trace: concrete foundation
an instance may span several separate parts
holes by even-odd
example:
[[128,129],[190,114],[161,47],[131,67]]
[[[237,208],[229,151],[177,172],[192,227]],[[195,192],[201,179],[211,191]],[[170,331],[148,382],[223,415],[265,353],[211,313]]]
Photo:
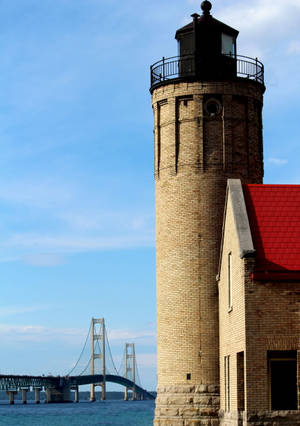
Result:
[[79,391],[77,386],[74,390],[74,403],[78,403],[79,401]]
[[40,403],[40,391],[43,389],[39,388],[34,388],[35,396],[35,403],[38,404]]
[[50,388],[46,389],[46,402],[49,403],[66,403],[71,402],[70,388],[68,387],[62,387],[60,388]]
[[186,426],[191,425],[196,426],[219,426],[219,421],[218,414],[220,401],[219,396],[219,387],[214,385],[206,386],[208,385],[190,386],[183,385],[179,386],[159,387],[156,402],[155,419],[154,426]]
[[31,389],[27,388],[25,389],[21,389],[22,397],[22,404],[27,404],[27,392]]
[[276,411],[260,411],[252,412],[240,411],[242,412],[235,411],[225,412],[221,409],[219,414],[220,420],[220,426],[276,426],[280,425],[289,426],[296,426],[300,425],[300,411],[290,411],[286,410]]
[[14,395],[17,394],[17,391],[7,391],[6,393],[9,397],[9,404],[13,405],[14,403]]

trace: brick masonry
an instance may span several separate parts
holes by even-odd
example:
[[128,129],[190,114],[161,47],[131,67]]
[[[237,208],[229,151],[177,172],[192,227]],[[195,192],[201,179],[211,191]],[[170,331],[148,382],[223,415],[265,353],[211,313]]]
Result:
[[[258,425],[270,426],[285,425],[300,425],[300,297],[299,282],[278,282],[256,281],[251,278],[255,265],[255,257],[242,258],[233,210],[232,199],[229,191],[228,195],[225,219],[220,273],[219,290],[220,370],[220,422],[221,426]],[[268,351],[286,351],[298,351],[298,411],[271,411],[270,402],[270,387],[268,367]],[[230,357],[230,409],[226,408],[224,359],[225,355]],[[228,256],[230,252],[232,257],[232,308],[228,310]],[[240,353],[244,353],[244,369],[241,370],[238,362]],[[245,391],[241,399],[241,380]]]
[[[157,290],[158,358],[158,391],[154,425],[218,425],[219,395],[219,335],[217,274],[227,178],[238,178],[247,183],[261,183],[263,175],[262,126],[261,118],[263,87],[255,82],[245,79],[227,82],[216,82],[170,83],[154,90],[153,94],[156,197]],[[213,98],[220,107],[217,114],[212,115],[206,110],[207,101]]]

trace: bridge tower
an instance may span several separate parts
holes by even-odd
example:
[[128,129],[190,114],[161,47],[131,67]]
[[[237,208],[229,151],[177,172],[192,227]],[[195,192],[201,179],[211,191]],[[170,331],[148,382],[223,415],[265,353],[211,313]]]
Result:
[[[134,384],[133,388],[132,389],[132,400],[136,400],[135,389],[135,368],[136,364],[135,353],[135,347],[134,343],[126,343],[125,346],[125,378],[127,378],[131,380]],[[129,388],[125,387],[124,398],[124,400],[128,400],[128,392]]]
[[218,425],[219,395],[219,363],[217,273],[227,178],[239,178],[244,183],[262,183],[263,172],[262,125],[261,117],[264,91],[263,66],[258,60],[238,56],[236,52],[236,42],[238,31],[215,19],[210,12],[212,5],[208,0],[201,3],[202,15],[192,14],[193,21],[177,31],[175,36],[179,46],[179,57],[162,60],[151,66],[151,87],[154,122],[156,210],[157,303],[158,383],[154,425]]
[[[104,318],[96,319],[98,318],[92,318],[91,327],[91,347],[90,370],[90,375],[99,374],[103,374],[103,382],[98,385],[102,387],[101,396],[101,400],[106,400],[106,383],[105,376],[106,372],[105,365],[105,323]],[[91,384],[90,391],[90,401],[95,401],[95,388],[98,384]],[[99,360],[100,365],[97,372],[96,360]]]

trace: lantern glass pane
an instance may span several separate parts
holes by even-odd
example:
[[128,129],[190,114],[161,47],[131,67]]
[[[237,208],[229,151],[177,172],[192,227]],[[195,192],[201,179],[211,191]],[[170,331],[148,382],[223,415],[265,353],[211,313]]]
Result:
[[235,47],[234,38],[228,34],[222,33],[222,54],[227,55],[235,55]]

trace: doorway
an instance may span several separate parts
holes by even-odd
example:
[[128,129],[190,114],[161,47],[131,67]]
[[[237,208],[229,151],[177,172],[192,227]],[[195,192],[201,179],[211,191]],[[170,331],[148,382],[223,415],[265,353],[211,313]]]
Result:
[[270,406],[271,410],[298,410],[297,391],[297,351],[268,351],[269,367],[269,378],[270,400]]

